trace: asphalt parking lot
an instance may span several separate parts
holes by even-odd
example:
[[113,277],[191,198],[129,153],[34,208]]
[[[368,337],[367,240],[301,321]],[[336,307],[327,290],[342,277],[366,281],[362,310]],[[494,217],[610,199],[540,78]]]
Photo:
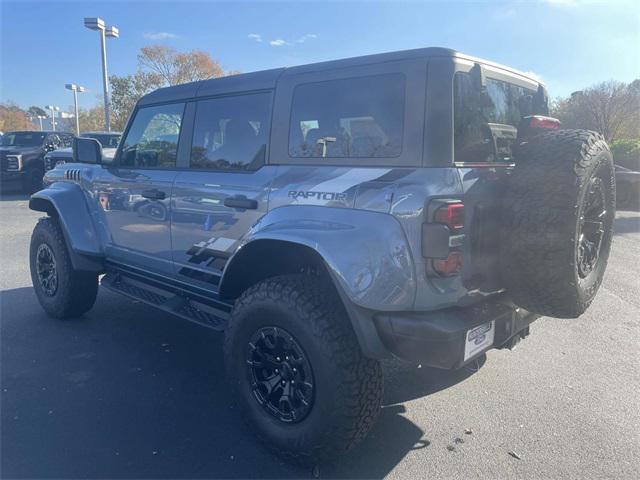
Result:
[[[45,317],[32,290],[27,261],[30,233],[39,214],[28,210],[26,196],[6,195],[0,198],[0,249],[2,257],[0,280],[1,394],[1,474],[3,478],[274,478],[311,477],[311,470],[287,465],[265,451],[244,424],[223,375],[221,335],[102,290],[95,307],[80,321],[55,321]],[[532,335],[514,351],[491,351],[478,366],[451,374],[393,362],[384,363],[386,388],[382,417],[368,439],[348,456],[319,469],[322,478],[640,478],[640,213],[619,211],[613,249],[605,282],[590,310],[579,320],[540,319],[532,327]]]

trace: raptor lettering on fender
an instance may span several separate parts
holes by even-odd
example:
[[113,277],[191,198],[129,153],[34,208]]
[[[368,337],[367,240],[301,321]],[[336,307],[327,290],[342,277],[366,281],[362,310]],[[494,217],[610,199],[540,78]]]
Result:
[[295,199],[313,199],[329,201],[344,200],[348,197],[346,193],[330,192],[304,191],[297,191],[293,190],[288,192],[288,197]]

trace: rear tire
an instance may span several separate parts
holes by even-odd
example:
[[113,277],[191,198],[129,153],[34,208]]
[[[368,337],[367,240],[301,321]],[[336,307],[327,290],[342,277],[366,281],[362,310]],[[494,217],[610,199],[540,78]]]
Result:
[[69,318],[78,317],[92,308],[96,299],[98,287],[98,275],[94,272],[78,271],[74,269],[69,255],[63,234],[57,219],[52,217],[47,217],[39,220],[32,234],[30,248],[30,265],[32,282],[39,302],[48,315],[55,318]]
[[[364,357],[340,300],[330,286],[317,276],[302,274],[276,277],[265,280],[246,290],[235,304],[225,339],[225,362],[230,381],[235,385],[240,403],[246,413],[245,417],[267,447],[285,458],[305,463],[327,459],[347,452],[366,436],[379,414],[383,388],[381,367],[377,361]],[[297,377],[290,377],[291,368],[278,361],[279,349],[267,351],[267,346],[294,345],[286,358],[298,367]],[[305,398],[307,405],[302,402],[279,404],[280,388],[295,388],[287,382],[298,379],[299,394],[293,390],[293,399]],[[263,385],[273,378],[276,383],[270,396]],[[301,380],[313,386],[300,387]],[[299,412],[292,417],[288,412],[295,409]],[[256,360],[260,365],[266,368],[256,368]],[[279,377],[275,376],[279,365]]]
[[535,137],[522,146],[517,156],[517,163],[505,194],[501,236],[502,260],[501,271],[503,280],[516,304],[532,312],[560,318],[576,318],[588,308],[599,288],[605,271],[611,246],[615,213],[615,177],[611,153],[602,135],[584,130],[558,130]]

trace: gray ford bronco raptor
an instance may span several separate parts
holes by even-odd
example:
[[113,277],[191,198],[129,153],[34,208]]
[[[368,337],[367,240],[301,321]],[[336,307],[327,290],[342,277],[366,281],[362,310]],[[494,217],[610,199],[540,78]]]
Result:
[[30,263],[34,289],[46,313],[55,318],[79,317],[94,305],[99,284],[180,317],[225,332],[224,356],[228,373],[249,422],[269,447],[290,458],[318,461],[348,451],[368,434],[380,410],[383,386],[380,359],[395,357],[441,369],[458,369],[494,348],[508,348],[529,334],[530,325],[539,315],[575,319],[589,307],[603,279],[612,240],[615,198],[614,170],[608,146],[597,132],[561,129],[558,120],[549,117],[546,89],[537,80],[509,68],[441,48],[425,48],[232,76],[159,89],[138,101],[113,159],[104,159],[95,139],[75,138],[74,160],[46,172],[46,188],[30,197],[30,209],[48,213],[36,226],[31,239]]

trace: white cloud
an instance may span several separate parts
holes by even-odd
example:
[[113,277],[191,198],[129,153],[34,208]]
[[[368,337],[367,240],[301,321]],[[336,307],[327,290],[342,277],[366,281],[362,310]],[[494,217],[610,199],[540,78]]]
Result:
[[305,34],[296,40],[296,43],[303,43],[308,40],[317,38],[317,34]]
[[272,40],[268,43],[272,46],[278,47],[286,45],[289,43],[282,39],[275,39],[277,40]]
[[143,37],[150,40],[161,40],[174,39],[178,38],[178,35],[173,33],[167,32],[148,32],[143,34]]
[[249,35],[248,33],[248,38],[253,40],[259,43],[262,43],[263,41],[261,34],[251,33]]
[[[319,35],[312,33],[308,33],[310,34],[305,34],[301,36],[295,40],[289,41],[280,38],[269,41],[269,45],[276,47],[288,46],[305,43],[307,41],[312,39],[316,39]],[[261,39],[256,41],[262,41],[262,37]]]

